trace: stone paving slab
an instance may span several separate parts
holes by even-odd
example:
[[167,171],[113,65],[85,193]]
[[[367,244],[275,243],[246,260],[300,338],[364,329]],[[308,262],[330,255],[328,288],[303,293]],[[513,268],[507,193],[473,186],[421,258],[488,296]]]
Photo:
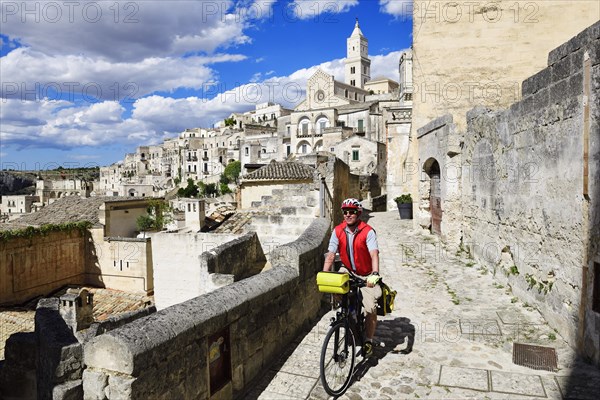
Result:
[[319,378],[319,365],[321,350],[322,348],[308,345],[299,345],[296,349],[285,361],[278,369],[280,372],[285,372],[299,376],[314,378]]
[[540,376],[536,375],[529,375],[497,371],[490,371],[490,382],[491,390],[496,392],[529,396],[546,397],[546,392]]
[[442,366],[440,370],[440,377],[438,385],[481,391],[489,392],[489,379],[487,370],[483,370],[471,368],[467,368],[446,366]]
[[295,374],[280,371],[276,373],[274,377],[270,381],[268,388],[260,394],[259,399],[306,399],[309,395],[316,383],[314,379],[308,379],[304,376],[300,376]]
[[555,380],[559,388],[561,394],[563,398],[585,400],[598,400],[600,397],[600,379],[597,375],[584,374],[581,376],[556,376]]

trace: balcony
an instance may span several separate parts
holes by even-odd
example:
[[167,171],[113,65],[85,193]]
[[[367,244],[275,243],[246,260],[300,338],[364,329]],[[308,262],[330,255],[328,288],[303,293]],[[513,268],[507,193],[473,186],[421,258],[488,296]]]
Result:
[[317,132],[316,130],[312,129],[311,129],[306,132],[298,132],[296,136],[299,138],[316,137],[322,137],[323,135],[322,131]]

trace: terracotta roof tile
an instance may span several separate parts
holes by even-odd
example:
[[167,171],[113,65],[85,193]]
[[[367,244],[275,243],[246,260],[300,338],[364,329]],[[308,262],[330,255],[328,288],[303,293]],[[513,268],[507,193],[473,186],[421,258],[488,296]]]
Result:
[[315,172],[315,168],[301,163],[293,162],[281,162],[273,161],[265,166],[244,176],[243,181],[284,180],[312,180]]

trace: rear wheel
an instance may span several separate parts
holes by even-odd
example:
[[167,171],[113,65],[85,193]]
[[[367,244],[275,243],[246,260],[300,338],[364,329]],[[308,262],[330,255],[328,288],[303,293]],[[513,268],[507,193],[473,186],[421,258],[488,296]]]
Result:
[[343,320],[332,327],[326,335],[321,354],[320,367],[320,376],[322,384],[326,392],[332,396],[338,396],[344,393],[349,386],[354,369],[355,359],[355,338],[352,331]]

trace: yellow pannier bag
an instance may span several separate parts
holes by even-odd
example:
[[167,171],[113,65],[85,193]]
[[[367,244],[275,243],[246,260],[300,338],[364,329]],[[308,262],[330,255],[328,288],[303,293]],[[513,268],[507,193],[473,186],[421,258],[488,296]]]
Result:
[[318,272],[317,277],[317,283],[319,291],[325,293],[344,294],[349,291],[349,276],[347,273],[329,272]]

